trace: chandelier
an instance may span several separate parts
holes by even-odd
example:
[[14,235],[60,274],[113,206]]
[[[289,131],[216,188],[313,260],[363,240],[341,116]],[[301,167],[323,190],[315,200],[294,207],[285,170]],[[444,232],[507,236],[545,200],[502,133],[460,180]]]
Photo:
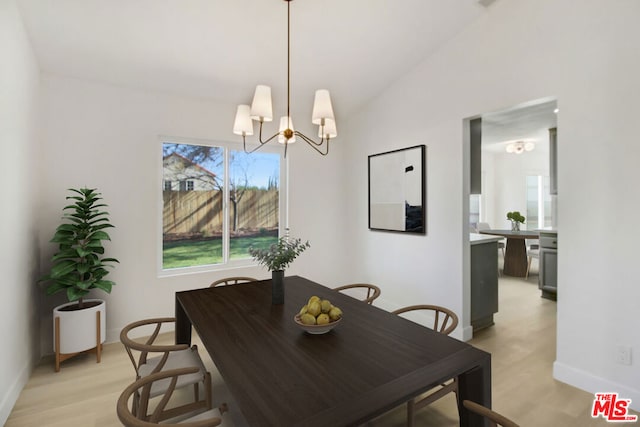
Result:
[[512,142],[506,145],[506,152],[511,153],[520,154],[526,151],[528,152],[534,150],[535,146],[534,142],[528,141],[519,141],[515,142]]
[[[288,144],[295,143],[297,137],[303,140],[323,156],[327,155],[329,151],[329,141],[337,136],[337,130],[329,92],[327,89],[316,90],[312,114],[312,123],[319,126],[318,131],[319,142],[294,129],[293,122],[290,113],[290,4],[292,0],[285,0],[287,4],[287,108],[286,115],[280,118],[280,124],[278,132],[263,140],[263,123],[273,121],[271,94],[271,87],[257,84],[251,106],[247,105],[238,105],[233,128],[234,134],[241,135],[243,139],[243,145],[245,153],[252,153],[277,137],[278,142],[285,145],[284,154],[286,158]],[[247,151],[246,136],[253,136],[253,121],[259,121],[259,130],[258,145],[254,148]]]

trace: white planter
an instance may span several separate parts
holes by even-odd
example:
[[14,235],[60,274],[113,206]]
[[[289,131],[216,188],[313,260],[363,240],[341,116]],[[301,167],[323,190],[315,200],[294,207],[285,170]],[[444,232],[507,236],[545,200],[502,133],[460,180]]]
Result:
[[96,301],[101,302],[98,305],[81,310],[69,311],[61,311],[62,308],[72,305],[77,304],[77,302],[66,303],[54,308],[53,312],[54,324],[53,334],[54,340],[54,352],[56,352],[56,341],[55,330],[56,326],[56,318],[59,318],[60,342],[60,347],[57,351],[60,354],[66,354],[77,353],[96,348],[97,344],[97,325],[96,321],[97,317],[97,312],[100,312],[100,343],[104,343],[106,338],[106,301],[98,299],[84,299],[85,303]]

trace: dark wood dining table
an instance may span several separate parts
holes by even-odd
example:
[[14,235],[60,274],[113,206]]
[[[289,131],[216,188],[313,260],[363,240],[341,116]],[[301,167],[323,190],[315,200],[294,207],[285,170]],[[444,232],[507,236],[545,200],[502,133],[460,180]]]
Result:
[[[466,399],[491,407],[491,355],[482,350],[299,276],[285,277],[285,303],[280,305],[271,305],[271,279],[235,285],[177,292],[175,296],[176,326],[176,342],[190,344],[193,325],[249,425],[286,427],[291,426],[356,426],[376,417],[447,380],[458,376],[460,426],[484,426],[484,420],[460,405]],[[333,330],[323,335],[311,335],[305,332],[292,319],[313,294],[328,300],[343,310],[343,317]]]
[[539,239],[539,233],[532,231],[518,231],[495,229],[490,229],[486,230],[480,230],[479,233],[507,237],[504,259],[503,274],[516,277],[525,277],[527,273],[527,268],[528,264],[527,260],[526,239]]

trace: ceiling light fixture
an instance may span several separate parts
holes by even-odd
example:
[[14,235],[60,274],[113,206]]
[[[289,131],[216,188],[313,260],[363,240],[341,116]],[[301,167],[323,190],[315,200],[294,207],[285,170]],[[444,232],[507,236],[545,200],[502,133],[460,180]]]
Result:
[[[277,141],[285,145],[285,158],[288,145],[295,142],[297,137],[306,142],[319,153],[324,156],[329,153],[329,141],[337,136],[336,124],[329,93],[327,89],[316,90],[312,116],[312,123],[319,126],[318,136],[320,140],[319,142],[294,129],[290,111],[290,4],[292,0],[285,0],[287,4],[287,108],[286,115],[281,117],[278,132],[263,141],[262,135],[263,123],[273,121],[271,94],[271,88],[263,84],[256,87],[252,105],[238,105],[233,130],[234,134],[241,135],[243,139],[244,152],[252,153],[277,137]],[[253,120],[260,122],[258,146],[248,151],[246,145],[246,136],[253,135]],[[325,151],[321,150],[326,143]]]
[[535,148],[535,144],[530,141],[525,142],[523,141],[519,141],[515,142],[512,142],[506,145],[506,153],[511,153],[520,154],[526,151],[533,151]]

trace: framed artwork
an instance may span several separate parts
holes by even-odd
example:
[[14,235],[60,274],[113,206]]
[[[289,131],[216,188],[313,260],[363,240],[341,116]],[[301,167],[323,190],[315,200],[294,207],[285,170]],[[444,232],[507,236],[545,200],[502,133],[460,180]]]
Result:
[[426,145],[420,145],[368,156],[368,199],[369,229],[376,230],[421,234],[426,234]]

